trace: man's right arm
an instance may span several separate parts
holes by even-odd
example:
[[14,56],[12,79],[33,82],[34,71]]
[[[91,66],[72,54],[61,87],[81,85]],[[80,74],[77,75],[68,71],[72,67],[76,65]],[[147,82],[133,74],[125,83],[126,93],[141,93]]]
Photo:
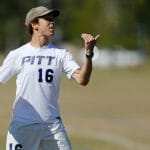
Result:
[[3,62],[3,63],[0,67],[0,83],[6,83],[15,73],[14,69],[15,65],[15,61],[14,54],[11,52],[10,52]]

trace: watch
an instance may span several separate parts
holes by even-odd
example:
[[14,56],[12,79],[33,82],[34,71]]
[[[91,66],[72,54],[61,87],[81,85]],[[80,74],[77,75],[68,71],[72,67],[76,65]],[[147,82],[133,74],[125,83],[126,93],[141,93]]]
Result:
[[86,58],[91,58],[95,55],[94,54],[93,52],[86,52]]

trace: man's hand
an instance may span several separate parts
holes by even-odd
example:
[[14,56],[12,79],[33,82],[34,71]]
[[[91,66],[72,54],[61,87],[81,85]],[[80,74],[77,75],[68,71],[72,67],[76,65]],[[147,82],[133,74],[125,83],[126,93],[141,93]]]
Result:
[[99,34],[95,36],[95,37],[90,34],[84,33],[83,34],[82,32],[81,37],[84,41],[84,44],[86,52],[91,53],[92,52],[95,45],[99,37]]
[[[85,85],[83,86],[87,85],[90,79],[91,74],[92,70],[92,60],[90,59],[86,59],[86,60],[80,69],[78,69],[74,72],[72,76],[73,76],[73,78],[81,85]],[[88,58],[92,58],[93,50],[94,47],[96,43],[98,38],[99,38],[99,35],[97,35],[94,37],[90,34],[84,33],[80,35],[82,36],[81,37],[84,41],[86,53],[86,57]],[[87,57],[87,53],[91,54]]]

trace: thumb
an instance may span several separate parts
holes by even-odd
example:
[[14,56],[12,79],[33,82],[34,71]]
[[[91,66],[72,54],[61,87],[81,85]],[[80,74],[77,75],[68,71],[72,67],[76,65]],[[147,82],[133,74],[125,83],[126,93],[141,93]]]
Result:
[[101,36],[99,34],[95,36],[95,40],[97,41],[97,39]]

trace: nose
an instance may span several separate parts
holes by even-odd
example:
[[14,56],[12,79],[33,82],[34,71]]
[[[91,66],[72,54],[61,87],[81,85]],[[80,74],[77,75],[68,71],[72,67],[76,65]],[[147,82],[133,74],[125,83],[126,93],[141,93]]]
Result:
[[51,21],[53,22],[50,22],[50,26],[55,26],[55,21]]

